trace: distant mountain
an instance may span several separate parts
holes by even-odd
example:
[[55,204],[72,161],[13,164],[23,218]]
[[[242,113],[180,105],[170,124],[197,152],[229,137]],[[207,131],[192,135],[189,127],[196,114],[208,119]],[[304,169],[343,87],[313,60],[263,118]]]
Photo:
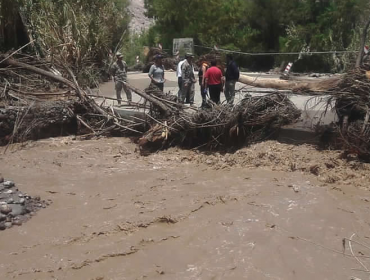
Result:
[[129,8],[130,13],[132,18],[130,24],[130,31],[134,33],[140,33],[143,31],[148,29],[154,22],[153,20],[146,17],[145,15],[144,0],[131,0],[131,2]]

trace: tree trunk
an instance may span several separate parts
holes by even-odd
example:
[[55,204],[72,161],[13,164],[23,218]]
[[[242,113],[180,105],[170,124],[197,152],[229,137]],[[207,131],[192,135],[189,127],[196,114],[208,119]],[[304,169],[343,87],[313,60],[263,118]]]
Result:
[[290,91],[303,93],[315,95],[315,94],[320,93],[326,92],[331,89],[335,88],[341,80],[341,76],[323,80],[315,81],[292,81],[272,79],[259,79],[251,77],[244,75],[240,75],[239,82],[251,86],[261,88],[270,88],[280,90],[290,90]]
[[16,0],[2,0],[0,8],[1,10],[0,18],[1,16],[0,27],[0,34],[2,39],[0,47],[6,51],[17,48],[28,43],[29,41],[29,37],[27,33],[27,29],[25,26],[20,14],[19,6]]
[[364,49],[366,42],[367,34],[370,24],[370,16],[364,28],[361,39],[360,48],[356,62],[356,68],[359,68],[361,66],[364,54]]

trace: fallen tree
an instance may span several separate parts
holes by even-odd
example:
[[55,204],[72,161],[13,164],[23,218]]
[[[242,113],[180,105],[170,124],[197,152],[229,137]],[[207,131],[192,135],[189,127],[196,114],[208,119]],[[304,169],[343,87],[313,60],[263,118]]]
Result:
[[335,89],[340,83],[343,77],[339,76],[323,80],[316,81],[288,80],[266,79],[259,79],[245,75],[240,75],[239,82],[253,87],[264,88],[270,88],[280,90],[289,90],[296,94],[317,95],[322,95]]

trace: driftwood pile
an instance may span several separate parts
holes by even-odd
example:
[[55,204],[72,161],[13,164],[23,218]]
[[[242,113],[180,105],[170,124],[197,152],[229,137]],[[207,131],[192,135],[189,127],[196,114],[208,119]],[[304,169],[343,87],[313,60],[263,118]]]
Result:
[[[112,136],[135,135],[142,153],[176,145],[188,148],[220,149],[227,150],[270,138],[284,125],[294,122],[299,118],[300,112],[289,100],[286,95],[277,92],[262,96],[254,96],[246,95],[244,99],[234,106],[210,104],[208,109],[190,108],[178,103],[176,96],[166,94],[153,87],[148,88],[145,93],[127,84],[130,89],[144,99],[146,104],[139,105],[149,109],[144,118],[126,119],[118,115],[111,106],[98,105],[92,97],[91,89],[82,90],[71,70],[66,66],[39,60],[35,61],[30,58],[16,59],[10,56],[0,56],[0,71],[2,71],[0,89],[0,144],[4,145],[14,142],[73,134],[88,138],[100,136]],[[323,95],[328,96],[328,107],[333,103],[340,119],[333,129],[337,136],[335,148],[340,148],[349,153],[355,153],[366,159],[370,159],[370,129],[369,125],[370,111],[370,64],[347,73],[346,75],[319,82],[277,81],[260,81],[247,77],[255,85],[291,89],[294,93]],[[241,82],[246,81],[245,76],[241,76]]]
[[328,101],[329,105],[334,99],[335,103],[335,109],[339,118],[339,122],[336,128],[341,137],[340,138],[339,147],[349,153],[354,153],[365,159],[370,160],[370,126],[369,122],[370,112],[370,65],[364,65],[360,68],[357,68],[350,71],[343,77],[337,87],[330,90],[329,92],[331,95]]
[[16,105],[9,105],[3,108],[0,107],[0,145],[5,145],[11,142],[23,142],[27,140],[35,140],[43,138],[54,137],[62,135],[77,135],[77,126],[76,113],[79,109],[79,103],[75,101],[50,101],[38,102],[30,100],[30,104]]
[[341,149],[348,153],[356,154],[363,159],[370,160],[370,142],[369,121],[370,95],[370,65],[366,64],[354,69],[343,75],[317,81],[311,80],[307,80],[301,81],[297,80],[287,81],[283,80],[261,79],[257,79],[244,75],[241,76],[239,81],[250,86],[265,88],[272,88],[280,90],[289,90],[294,94],[300,95],[327,96],[327,101],[326,110],[332,109],[332,104],[335,104],[333,109],[336,111],[339,119],[338,123],[334,124],[329,128],[331,132],[330,134],[334,135],[333,139],[324,139],[325,142],[330,141],[325,144],[337,149]]
[[[52,68],[50,63],[36,63],[31,58],[32,63],[22,62],[9,56],[0,56],[0,68],[2,72],[0,88],[0,146],[15,142],[20,142],[64,135],[80,135],[86,138],[104,135],[128,135],[142,133],[137,129],[144,125],[144,121],[135,121],[122,119],[111,107],[104,107],[99,105],[89,96],[92,92],[88,87],[85,92],[78,84],[75,76],[67,66],[54,64]],[[144,98],[147,94],[139,92]]]
[[153,87],[147,90],[155,96],[159,97],[167,109],[159,108],[154,104],[151,113],[154,124],[139,141],[140,150],[144,153],[175,145],[187,148],[198,148],[203,147],[207,149],[218,149],[227,150],[231,148],[236,148],[273,137],[275,132],[277,132],[281,126],[294,122],[300,117],[301,113],[289,99],[284,95],[275,93],[260,97],[247,96],[236,106],[210,104],[212,108],[200,110],[192,108],[185,110],[178,107],[179,106],[175,101],[176,97],[164,95]]

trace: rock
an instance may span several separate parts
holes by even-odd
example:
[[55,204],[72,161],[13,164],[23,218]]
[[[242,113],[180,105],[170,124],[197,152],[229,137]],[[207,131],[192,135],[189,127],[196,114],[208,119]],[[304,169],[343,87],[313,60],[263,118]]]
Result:
[[23,198],[22,197],[19,201],[20,204],[24,205],[26,200]]
[[6,215],[10,213],[11,211],[12,213],[12,208],[8,205],[1,205],[0,208],[0,212]]
[[14,191],[10,189],[6,191],[5,194],[12,194],[13,192]]
[[14,217],[26,214],[26,211],[24,206],[17,204],[13,204],[15,205],[11,205],[11,215]]
[[0,214],[0,222],[5,221],[7,216],[3,214]]
[[11,228],[12,226],[12,222],[7,222],[4,224],[6,228]]
[[24,196],[21,192],[20,194],[19,192],[18,197],[23,198]]
[[11,223],[13,223],[13,225],[20,226],[22,225],[22,222],[19,220],[15,220]]
[[287,186],[290,188],[292,188],[297,194],[300,190],[300,188],[298,186],[290,184],[290,185]]
[[0,191],[4,190],[5,188],[4,184],[2,183],[0,183]]
[[3,184],[5,187],[6,188],[11,188],[15,186],[14,182],[10,181],[4,181]]
[[13,204],[14,203],[14,199],[13,198],[9,198],[7,202],[9,204]]
[[1,223],[0,226],[0,231],[2,231],[6,229],[6,227],[4,223]]
[[0,173],[0,183],[3,183],[4,181],[4,179]]

